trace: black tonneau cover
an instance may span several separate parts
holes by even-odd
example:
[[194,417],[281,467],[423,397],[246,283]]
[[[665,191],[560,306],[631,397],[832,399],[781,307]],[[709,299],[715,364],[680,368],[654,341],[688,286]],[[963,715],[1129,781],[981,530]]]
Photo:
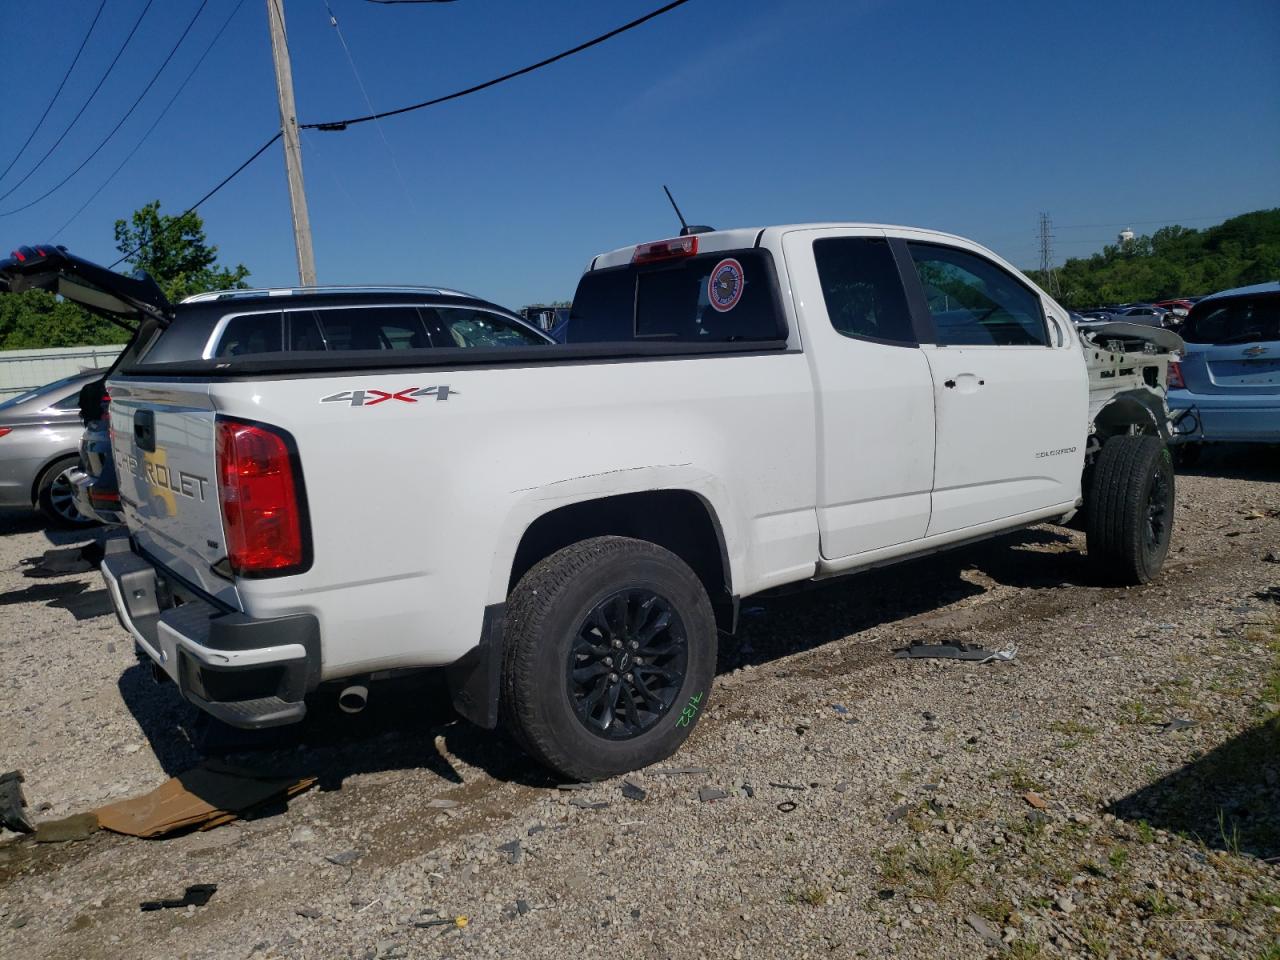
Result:
[[129,277],[70,254],[64,247],[47,244],[18,247],[11,256],[0,261],[0,290],[17,293],[30,289],[42,289],[79,304],[133,332],[144,320],[152,319],[164,326],[173,318],[173,306],[148,274],[141,272]]

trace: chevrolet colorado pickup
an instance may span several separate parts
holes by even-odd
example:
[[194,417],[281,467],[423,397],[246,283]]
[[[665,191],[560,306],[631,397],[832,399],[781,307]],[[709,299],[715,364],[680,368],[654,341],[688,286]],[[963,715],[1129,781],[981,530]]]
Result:
[[[717,630],[733,631],[740,599],[799,582],[840,576],[1049,521],[1083,523],[1090,563],[1114,582],[1142,583],[1156,576],[1168,551],[1174,498],[1164,391],[1168,355],[1182,345],[1172,332],[1117,322],[1079,333],[1063,308],[996,254],[962,238],[926,230],[863,224],[824,224],[699,232],[604,253],[591,260],[574,297],[565,345],[426,346],[407,333],[381,350],[313,349],[290,341],[294,329],[323,335],[327,307],[303,290],[208,295],[216,331],[270,329],[270,343],[246,335],[233,350],[205,349],[199,361],[142,354],[110,377],[110,417],[127,539],[115,540],[101,568],[123,626],[191,701],[224,721],[248,727],[296,722],[321,682],[356,686],[397,671],[444,666],[457,711],[482,727],[505,726],[533,757],[570,778],[600,778],[653,763],[674,753],[706,709],[715,671]],[[106,310],[173,324],[176,310],[139,283],[66,256],[29,256],[8,275]],[[364,306],[371,327],[395,310],[406,330],[430,312],[434,326],[463,300],[385,295]]]

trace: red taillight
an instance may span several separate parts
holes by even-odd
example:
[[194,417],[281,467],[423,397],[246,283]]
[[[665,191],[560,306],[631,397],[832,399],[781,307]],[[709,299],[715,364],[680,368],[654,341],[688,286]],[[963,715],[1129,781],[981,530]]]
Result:
[[697,254],[699,245],[697,236],[688,236],[641,244],[634,249],[632,263],[640,263],[693,256]]
[[1181,362],[1176,360],[1172,360],[1168,362],[1167,383],[1168,388],[1175,389],[1185,389],[1185,384],[1181,369]]
[[12,432],[12,428],[0,427],[0,438]]
[[217,423],[216,453],[220,498],[230,567],[236,575],[266,576],[297,572],[307,564],[301,494],[289,443],[281,433],[265,426],[221,419]]
[[110,399],[110,395],[108,392],[104,392],[100,405],[101,409],[100,421],[109,422],[110,418],[109,409]]

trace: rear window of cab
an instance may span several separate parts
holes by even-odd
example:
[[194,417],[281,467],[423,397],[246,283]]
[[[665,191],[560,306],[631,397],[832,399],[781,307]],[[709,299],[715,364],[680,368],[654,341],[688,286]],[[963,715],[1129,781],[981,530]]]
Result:
[[778,299],[773,261],[768,251],[749,249],[708,253],[695,256],[588,271],[579,281],[568,321],[566,341],[572,343],[611,342],[635,340],[686,343],[718,343],[779,340],[786,338],[786,327]]

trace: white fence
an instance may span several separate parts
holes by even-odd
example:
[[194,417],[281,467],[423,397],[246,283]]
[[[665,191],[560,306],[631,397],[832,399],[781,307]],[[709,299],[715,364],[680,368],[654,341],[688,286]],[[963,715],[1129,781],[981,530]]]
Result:
[[123,344],[112,345],[0,351],[0,400],[85,370],[108,368],[122,350]]

